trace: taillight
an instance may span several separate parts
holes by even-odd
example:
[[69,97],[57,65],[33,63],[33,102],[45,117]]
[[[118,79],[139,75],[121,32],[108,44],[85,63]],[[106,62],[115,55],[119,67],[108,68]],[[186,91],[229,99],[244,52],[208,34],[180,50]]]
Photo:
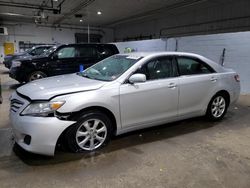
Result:
[[234,78],[236,82],[240,82],[240,78],[238,74],[234,76]]

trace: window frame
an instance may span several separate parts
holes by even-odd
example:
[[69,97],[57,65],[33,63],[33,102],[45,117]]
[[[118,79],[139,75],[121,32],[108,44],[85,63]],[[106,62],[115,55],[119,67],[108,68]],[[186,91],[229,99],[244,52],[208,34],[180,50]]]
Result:
[[173,76],[164,78],[155,79],[145,80],[147,81],[143,83],[145,83],[155,81],[168,79],[177,78],[179,76],[178,69],[176,73],[174,71],[173,67],[176,67],[175,58],[175,56],[173,55],[160,55],[162,56],[154,57],[148,60],[139,67],[134,71],[130,74],[124,82],[123,84],[127,84],[129,83],[129,79],[133,74],[137,74],[136,73],[140,68],[148,63],[157,59],[164,58],[168,58],[168,57],[172,59],[171,62],[171,69]]
[[[178,75],[181,76],[191,76],[202,75],[213,74],[217,72],[208,64],[200,59],[196,57],[186,56],[185,55],[177,56],[176,55],[174,56],[176,67],[177,67]],[[199,63],[206,67],[210,72],[208,73],[192,74],[187,74],[185,75],[184,73],[184,75],[180,73],[180,70],[178,62],[178,58],[183,58],[190,59]]]

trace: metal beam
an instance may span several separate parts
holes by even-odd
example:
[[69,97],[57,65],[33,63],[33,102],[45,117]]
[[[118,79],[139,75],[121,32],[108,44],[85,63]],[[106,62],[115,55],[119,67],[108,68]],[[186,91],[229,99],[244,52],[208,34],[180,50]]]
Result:
[[209,0],[188,0],[186,1],[185,1],[177,3],[154,10],[150,11],[135,15],[122,19],[118,20],[115,21],[107,24],[104,26],[113,27],[116,25],[128,22],[139,20],[153,16],[158,14],[164,11],[170,11],[185,7],[186,7],[201,3],[208,1]]
[[81,10],[82,9],[88,6],[94,2],[96,0],[83,0],[85,1],[81,1],[81,3],[77,4],[71,11],[65,14],[60,18],[55,21],[54,21],[53,25],[59,25],[62,21],[71,16],[75,14]]
[[[160,29],[159,37],[172,37],[188,35],[193,34],[197,34],[201,32],[210,31],[218,31],[228,29],[234,29],[234,26],[230,26],[222,28],[218,28],[216,29],[212,28],[201,30],[200,27],[205,25],[216,24],[220,23],[222,26],[222,23],[226,22],[235,21],[246,20],[246,21],[250,19],[250,15],[246,15],[248,16],[235,17],[222,19],[211,20],[209,21],[190,24],[181,25],[172,27],[165,27]],[[180,29],[193,28],[191,27],[196,27],[199,29],[194,31],[188,32],[177,32],[173,30]],[[167,34],[164,34],[164,31],[167,31]],[[249,28],[250,26],[249,25],[247,26],[243,26]],[[171,32],[172,29],[172,34]]]
[[41,5],[31,4],[16,3],[12,2],[8,2],[0,1],[0,6],[15,7],[24,8],[31,9],[44,10],[56,12],[60,13],[61,8],[59,7],[55,8],[48,6]]

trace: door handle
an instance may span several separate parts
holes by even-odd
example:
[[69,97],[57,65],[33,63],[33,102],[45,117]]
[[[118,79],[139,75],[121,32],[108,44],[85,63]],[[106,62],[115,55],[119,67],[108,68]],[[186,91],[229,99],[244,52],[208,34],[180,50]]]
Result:
[[174,83],[170,83],[168,86],[168,88],[176,88],[177,86],[178,85]]
[[210,79],[210,81],[215,82],[217,81],[217,78],[213,77]]

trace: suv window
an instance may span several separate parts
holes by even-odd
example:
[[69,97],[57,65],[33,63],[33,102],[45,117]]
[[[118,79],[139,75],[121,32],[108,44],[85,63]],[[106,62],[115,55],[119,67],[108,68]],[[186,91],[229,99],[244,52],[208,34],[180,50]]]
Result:
[[146,75],[147,80],[163,79],[166,78],[173,77],[174,75],[173,70],[172,57],[159,57],[161,58],[154,59],[143,65],[137,72],[138,73],[142,73]]
[[98,51],[101,57],[108,57],[116,53],[114,51],[111,47],[107,46],[102,46],[100,47],[99,47]]
[[58,54],[58,57],[59,59],[64,58],[74,58],[75,56],[75,54],[76,52],[74,47],[67,47],[60,49],[57,54]]
[[212,68],[207,65],[207,64],[202,62],[198,60],[187,57],[178,57],[177,59],[179,71],[180,75],[185,75],[202,74],[207,74],[212,73],[214,72]]
[[95,57],[96,59],[97,55],[96,49],[95,47],[87,46],[81,46],[79,47],[78,48],[78,57],[86,58],[87,57]]

